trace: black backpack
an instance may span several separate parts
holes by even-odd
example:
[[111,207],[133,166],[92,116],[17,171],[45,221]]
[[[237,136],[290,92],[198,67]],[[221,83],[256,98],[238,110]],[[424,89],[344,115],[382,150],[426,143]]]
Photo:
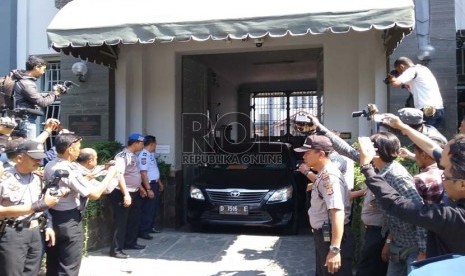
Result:
[[16,75],[15,74],[15,70],[11,71],[6,75],[1,77],[0,78],[0,111],[6,109],[12,110],[14,107],[14,99],[13,97],[15,84],[18,79]]

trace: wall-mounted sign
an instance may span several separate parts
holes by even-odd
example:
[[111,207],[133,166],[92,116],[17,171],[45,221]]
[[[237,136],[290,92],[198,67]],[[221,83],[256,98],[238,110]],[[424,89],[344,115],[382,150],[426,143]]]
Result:
[[101,115],[69,115],[68,122],[69,130],[72,131],[81,136],[101,136]]
[[161,154],[169,154],[170,152],[170,145],[161,145],[157,144],[156,149],[156,153]]
[[348,140],[351,139],[351,132],[341,132],[340,134],[340,138]]

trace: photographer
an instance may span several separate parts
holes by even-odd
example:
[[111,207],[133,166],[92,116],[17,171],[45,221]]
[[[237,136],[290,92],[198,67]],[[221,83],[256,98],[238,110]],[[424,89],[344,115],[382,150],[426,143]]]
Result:
[[58,156],[45,166],[45,177],[49,182],[57,170],[65,170],[69,172],[68,178],[61,179],[59,183],[59,187],[68,187],[70,190],[70,194],[64,198],[55,206],[49,210],[53,218],[53,227],[57,234],[55,247],[47,248],[47,275],[78,275],[81,261],[84,238],[84,234],[82,224],[82,213],[84,210],[87,199],[95,200],[100,197],[116,173],[114,166],[110,167],[106,176],[98,185],[94,185],[87,180],[77,171],[75,166],[72,162],[76,160],[80,153],[81,137],[70,133],[68,134],[60,134],[55,139],[55,145]]
[[[367,230],[364,237],[365,242],[362,252],[358,275],[377,275],[384,262],[389,262],[388,266],[387,275],[407,275],[409,268],[408,263],[414,260],[421,260],[425,258],[426,240],[426,230],[417,226],[405,222],[389,214],[384,216],[371,191],[367,191],[363,202],[361,218]],[[403,196],[417,202],[423,202],[416,189],[411,175],[401,164],[396,161],[400,148],[400,140],[390,132],[380,132],[371,136],[370,139],[377,149],[377,158],[373,159],[373,164],[378,174],[386,179],[387,183]],[[317,118],[311,116],[315,129],[330,139],[335,150],[341,154],[359,163],[359,152],[320,123]],[[390,232],[385,239],[386,225]],[[392,258],[393,255],[400,258]]]
[[443,101],[440,92],[436,78],[428,68],[419,64],[414,64],[409,58],[401,57],[394,62],[394,66],[397,73],[392,72],[386,77],[386,82],[396,88],[403,88],[408,87],[413,96],[415,108],[419,109],[423,111],[425,123],[432,126],[437,127],[440,125],[444,111]]
[[[40,177],[33,173],[39,166],[42,158],[45,156],[43,144],[32,141],[26,141],[18,146],[16,150],[15,165],[5,170],[4,174],[0,178],[0,217],[2,220],[0,223],[0,264],[0,275],[38,275],[44,248],[40,231],[43,221],[42,212],[58,203],[59,197],[53,196],[47,193],[42,197],[42,183]],[[55,234],[49,223],[45,231],[45,240],[49,242],[48,246],[53,246],[55,241]]]
[[[37,106],[42,107],[46,107],[52,104],[60,96],[63,91],[62,86],[58,85],[54,86],[51,93],[44,95],[38,89],[36,83],[37,79],[41,77],[45,73],[46,67],[46,62],[41,58],[34,56],[29,56],[29,57],[26,63],[26,71],[17,71],[15,76],[18,80],[14,87],[14,108],[22,108],[35,109]],[[27,130],[27,137],[31,139],[37,136],[37,131],[35,123],[37,115],[29,115],[26,126]]]

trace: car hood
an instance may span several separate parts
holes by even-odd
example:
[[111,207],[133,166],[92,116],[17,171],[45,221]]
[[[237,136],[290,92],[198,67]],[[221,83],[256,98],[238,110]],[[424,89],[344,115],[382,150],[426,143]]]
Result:
[[252,170],[238,170],[216,169],[205,169],[201,177],[196,181],[196,185],[200,188],[233,188],[256,189],[273,189],[283,187],[293,183],[293,172],[289,170],[262,170],[258,169]]

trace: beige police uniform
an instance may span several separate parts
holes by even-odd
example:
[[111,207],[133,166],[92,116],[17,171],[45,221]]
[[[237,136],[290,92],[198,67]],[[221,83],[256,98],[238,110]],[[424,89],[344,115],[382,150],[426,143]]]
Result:
[[[5,225],[4,233],[0,235],[0,265],[0,275],[38,275],[40,268],[42,254],[44,250],[38,220],[41,213],[34,213],[31,215],[24,215],[14,218],[7,218],[3,222]],[[38,176],[32,173],[25,174],[21,174],[13,167],[6,169],[3,175],[0,179],[0,205],[4,206],[23,205],[30,205],[41,198],[42,182]]]
[[327,275],[328,271],[325,266],[326,258],[328,254],[331,243],[324,240],[322,227],[325,222],[329,223],[331,222],[329,211],[331,209],[344,210],[344,231],[341,243],[341,268],[337,273],[331,275],[352,275],[352,266],[353,238],[349,224],[349,219],[351,208],[349,197],[349,191],[341,172],[332,163],[328,163],[318,174],[312,189],[311,202],[311,206],[308,211],[310,222],[314,236],[316,259],[316,269],[318,275]]

